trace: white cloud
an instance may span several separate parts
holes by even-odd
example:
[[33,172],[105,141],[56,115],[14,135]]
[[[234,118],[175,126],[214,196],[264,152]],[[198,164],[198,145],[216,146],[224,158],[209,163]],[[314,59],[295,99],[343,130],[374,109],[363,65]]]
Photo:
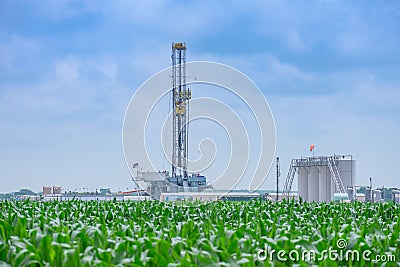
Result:
[[300,68],[293,64],[283,63],[277,58],[272,56],[267,58],[268,63],[267,63],[270,68],[272,71],[270,75],[275,77],[276,74],[279,78],[277,79],[286,80],[284,79],[294,80],[309,81],[312,79],[312,75],[301,70],[300,69]]
[[[216,2],[211,4],[204,1],[185,1],[178,4],[173,4],[166,0],[152,1],[139,0],[141,1],[128,1],[106,2],[102,6],[101,11],[108,23],[121,23],[126,27],[130,27],[150,33],[156,32],[158,36],[167,37],[173,39],[183,36],[186,38],[198,36],[202,34],[215,32],[220,29],[225,25],[224,21],[230,18],[225,9],[233,10],[228,4]],[[137,38],[136,43],[142,45],[142,51],[151,48],[142,44],[155,36],[149,33],[146,39]]]
[[20,71],[21,65],[24,65],[24,68],[29,67],[36,67],[29,64],[34,60],[34,57],[42,50],[42,45],[37,40],[16,34],[12,33],[5,32],[0,31],[0,53],[1,57],[0,64],[0,69],[2,69],[8,73],[14,74]]
[[96,65],[104,75],[111,79],[115,79],[118,71],[118,67],[116,63],[112,58],[108,57],[107,58],[96,64]]
[[80,62],[75,58],[71,57],[64,60],[58,61],[55,64],[55,72],[56,78],[60,80],[61,81],[71,82],[76,80],[79,76],[79,70]]
[[222,56],[213,54],[193,55],[196,58],[201,58],[205,60],[209,60],[218,62],[232,66],[243,72],[256,82],[257,84],[264,93],[270,94],[279,93],[283,94],[290,93],[301,93],[301,88],[310,87],[317,81],[316,74],[302,69],[301,67],[292,62],[284,62],[279,58],[269,53],[254,53],[256,54],[248,55]]
[[283,33],[284,38],[286,41],[289,47],[296,51],[301,52],[305,52],[310,49],[309,45],[305,43],[305,42],[299,31],[293,31],[288,31],[285,33]]
[[90,0],[85,1],[81,1],[61,0],[55,1],[47,0],[49,1],[34,2],[35,9],[34,7],[31,12],[35,15],[39,17],[43,17],[50,18],[53,20],[60,20],[77,16],[89,13],[93,13],[97,12],[99,2]]

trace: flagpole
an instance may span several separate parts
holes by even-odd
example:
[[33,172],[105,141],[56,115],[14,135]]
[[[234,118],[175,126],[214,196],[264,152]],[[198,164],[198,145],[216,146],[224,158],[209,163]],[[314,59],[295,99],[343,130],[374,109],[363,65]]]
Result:
[[314,159],[314,152],[315,146],[316,145],[312,144],[310,146],[310,153],[311,151]]
[[136,179],[138,179],[139,175],[138,176],[139,163],[137,162],[135,162],[132,167],[133,168],[135,169],[136,167],[136,177],[133,177],[133,178],[135,185],[139,187],[137,183]]

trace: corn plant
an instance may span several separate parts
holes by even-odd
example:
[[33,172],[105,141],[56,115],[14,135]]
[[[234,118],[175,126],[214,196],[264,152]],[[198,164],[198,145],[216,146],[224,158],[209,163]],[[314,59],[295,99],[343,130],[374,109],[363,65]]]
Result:
[[[249,202],[232,202],[226,201],[214,202],[203,205],[186,206],[154,201],[132,202],[71,201],[37,202],[27,201],[21,202],[5,201],[0,203],[0,266],[291,266],[295,265],[302,266],[316,265],[321,266],[399,266],[400,250],[399,234],[400,230],[400,205],[384,203],[313,203],[290,201],[275,202],[254,200]],[[277,251],[282,250],[287,252],[294,251],[301,252],[311,250],[321,253],[325,250],[338,249],[338,240],[346,240],[346,250],[371,251],[371,258],[381,255],[394,255],[397,260],[389,262],[373,262],[362,259],[355,261],[326,258],[318,260],[308,259],[290,259],[283,261],[275,255],[264,259],[260,258],[260,250]]]

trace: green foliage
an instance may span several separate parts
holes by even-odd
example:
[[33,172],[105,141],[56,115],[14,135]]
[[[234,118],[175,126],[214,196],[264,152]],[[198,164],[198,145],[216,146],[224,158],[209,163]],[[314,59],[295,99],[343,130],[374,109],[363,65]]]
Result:
[[[350,262],[343,260],[334,261],[327,259],[315,262],[304,260],[281,262],[275,257],[263,261],[257,258],[260,249],[295,251],[313,250],[319,252],[330,249],[337,249],[337,241],[344,238],[348,244],[347,249],[360,251],[371,250],[373,259],[376,255],[396,255],[398,262],[400,255],[400,205],[377,203],[313,203],[289,201],[277,202],[263,202],[255,200],[250,202],[215,202],[197,206],[177,206],[172,204],[153,201],[135,202],[89,202],[75,201],[53,202],[18,202],[6,201],[0,202],[0,266],[171,266],[291,266],[295,264],[299,266],[368,266],[383,265],[362,260]],[[397,262],[388,262],[384,266],[399,266]]]

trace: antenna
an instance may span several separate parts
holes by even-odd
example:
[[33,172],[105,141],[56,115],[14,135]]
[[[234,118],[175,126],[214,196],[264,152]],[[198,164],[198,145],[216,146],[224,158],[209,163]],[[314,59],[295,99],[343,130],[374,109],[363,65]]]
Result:
[[372,177],[370,177],[370,198],[372,202],[373,204],[374,202],[374,195],[372,187]]
[[279,178],[281,174],[280,172],[280,168],[279,157],[277,157],[276,160],[276,201],[278,201],[279,197],[278,199],[279,191]]

